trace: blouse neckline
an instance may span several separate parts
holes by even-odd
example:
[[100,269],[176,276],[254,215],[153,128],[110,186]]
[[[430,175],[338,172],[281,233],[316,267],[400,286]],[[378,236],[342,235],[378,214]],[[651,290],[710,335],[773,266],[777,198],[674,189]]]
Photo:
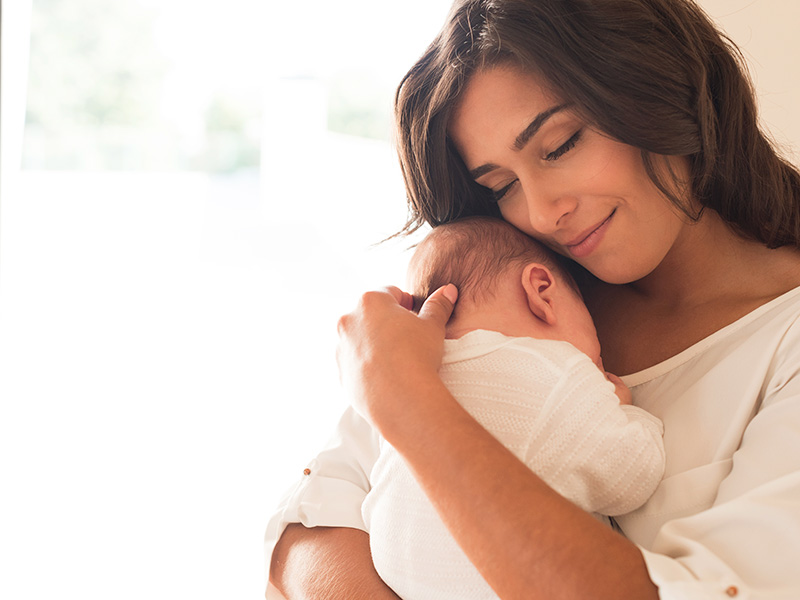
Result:
[[723,339],[751,323],[778,306],[800,295],[800,285],[762,305],[726,326],[720,329],[675,355],[650,367],[621,377],[624,383],[630,388],[647,382],[671,371],[705,351]]

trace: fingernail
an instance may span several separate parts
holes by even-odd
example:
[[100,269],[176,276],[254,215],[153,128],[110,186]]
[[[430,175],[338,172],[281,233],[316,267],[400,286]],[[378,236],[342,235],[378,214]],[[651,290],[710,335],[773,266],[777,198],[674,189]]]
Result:
[[443,295],[453,304],[455,304],[458,296],[458,291],[455,285],[451,284],[447,284],[443,291]]

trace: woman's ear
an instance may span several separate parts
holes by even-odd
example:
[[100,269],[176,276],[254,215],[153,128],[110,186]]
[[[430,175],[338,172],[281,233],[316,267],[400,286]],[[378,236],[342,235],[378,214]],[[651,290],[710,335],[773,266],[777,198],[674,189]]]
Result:
[[556,316],[554,306],[554,289],[556,281],[551,272],[546,266],[538,263],[528,263],[522,271],[522,283],[530,310],[536,317],[550,325],[556,325]]

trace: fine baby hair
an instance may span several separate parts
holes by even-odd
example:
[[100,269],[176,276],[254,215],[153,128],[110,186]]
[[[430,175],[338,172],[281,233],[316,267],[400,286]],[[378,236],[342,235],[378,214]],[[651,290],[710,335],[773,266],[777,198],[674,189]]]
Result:
[[490,217],[466,217],[434,228],[417,247],[409,268],[410,277],[409,286],[415,300],[415,309],[419,309],[423,301],[438,288],[451,282],[459,289],[459,303],[479,302],[492,294],[498,277],[512,267],[522,268],[530,262],[540,263],[548,267],[556,277],[563,278],[577,291],[574,281],[564,266],[560,257],[542,244],[501,219]]

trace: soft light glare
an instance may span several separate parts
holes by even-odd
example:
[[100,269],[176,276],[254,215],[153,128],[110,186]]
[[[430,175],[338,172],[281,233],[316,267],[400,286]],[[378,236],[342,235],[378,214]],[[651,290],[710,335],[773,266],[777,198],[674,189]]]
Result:
[[[189,140],[197,128],[198,115],[214,89],[249,90],[284,81],[281,98],[264,96],[264,173],[245,171],[222,176],[198,172],[68,172],[24,171],[12,193],[3,192],[0,225],[0,383],[4,409],[0,429],[4,501],[1,597],[25,599],[79,594],[84,598],[260,598],[265,586],[262,537],[269,514],[330,431],[347,402],[340,391],[335,361],[336,321],[367,288],[403,283],[407,242],[372,245],[401,228],[407,212],[396,158],[389,142],[329,133],[321,100],[331,68],[347,64],[347,56],[336,59],[336,43],[324,48],[309,44],[306,54],[329,62],[303,64],[306,73],[277,72],[286,54],[266,54],[263,37],[279,32],[289,44],[298,6],[284,2],[285,20],[275,23],[271,3],[232,1],[224,6],[183,2],[149,3],[161,15],[155,38],[172,65],[161,110]],[[412,38],[382,40],[371,33],[370,60],[379,65],[381,53],[417,55]],[[436,30],[442,15],[420,2],[401,11],[416,12],[417,29]],[[343,3],[340,14],[327,14],[326,27],[360,35]],[[292,96],[292,76],[318,92]],[[369,74],[370,63],[357,68]]]
[[[12,16],[20,3],[3,3],[2,196],[0,203],[0,479],[3,483],[0,597],[24,600],[78,595],[82,598],[261,598],[265,587],[262,538],[268,515],[323,442],[348,401],[340,392],[334,356],[337,317],[352,308],[363,289],[403,282],[410,239],[372,246],[399,229],[406,219],[404,192],[394,151],[388,142],[328,132],[323,108],[331,79],[343,72],[357,72],[389,92],[437,32],[450,2],[442,0],[306,2],[141,0],[160,16],[153,37],[170,66],[159,108],[161,117],[194,149],[203,145],[201,116],[216,89],[243,95],[259,92],[266,113],[260,125],[261,169],[217,176],[201,172],[26,172],[16,178],[22,144],[25,36],[8,36],[9,27],[25,29],[25,19]],[[796,146],[800,139],[797,116],[796,43],[790,25],[798,22],[798,3],[705,0],[751,57],[768,124]]]

